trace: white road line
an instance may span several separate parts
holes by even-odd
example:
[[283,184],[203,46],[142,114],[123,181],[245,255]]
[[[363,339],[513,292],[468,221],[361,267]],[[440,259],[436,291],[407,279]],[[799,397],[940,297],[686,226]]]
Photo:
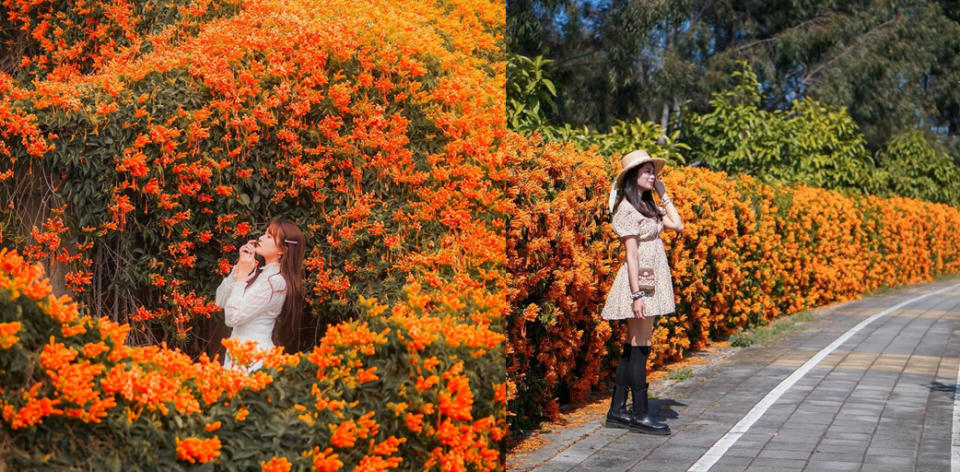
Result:
[[[689,468],[687,472],[707,472],[745,432],[793,385],[827,356],[860,330],[874,321],[902,307],[947,290],[960,288],[960,284],[952,286],[947,287],[907,300],[875,314],[859,323],[816,354],[780,383],[749,411],[747,415],[736,424],[707,451],[698,461]],[[957,448],[960,443],[958,436],[958,407],[955,399],[952,456],[952,472],[960,472],[960,453]]]

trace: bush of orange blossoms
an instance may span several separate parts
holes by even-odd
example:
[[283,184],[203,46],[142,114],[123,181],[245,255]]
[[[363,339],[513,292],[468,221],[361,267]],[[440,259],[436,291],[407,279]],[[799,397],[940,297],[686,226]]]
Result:
[[302,225],[308,241],[306,286],[318,334],[328,324],[362,315],[355,301],[361,295],[390,302],[403,296],[403,287],[416,281],[434,305],[460,306],[478,299],[478,310],[461,313],[484,325],[502,318],[504,231],[501,141],[505,132],[503,37],[506,19],[502,0],[335,0],[319,3],[302,0],[82,0],[73,2],[2,0],[0,14],[0,240],[30,260],[44,262],[56,287],[63,286],[91,312],[132,324],[131,336],[138,344],[168,342],[193,356],[215,350],[220,313],[212,301],[215,288],[236,258],[237,246],[261,233],[270,217],[284,215]]
[[197,363],[179,351],[162,346],[132,347],[124,343],[130,326],[82,314],[68,296],[54,296],[39,264],[28,264],[14,251],[0,250],[0,453],[8,470],[103,470],[346,471],[403,470],[486,471],[503,469],[499,443],[506,432],[506,385],[503,379],[503,335],[464,321],[452,310],[427,312],[428,299],[414,284],[407,288],[405,299],[389,307],[371,299],[360,299],[367,319],[333,325],[312,352],[295,355],[254,351],[250,345],[226,343],[239,363],[262,362],[264,367],[249,374],[227,369],[201,355]]
[[[683,358],[685,351],[696,350],[743,327],[764,323],[775,317],[834,302],[849,300],[881,287],[927,281],[936,276],[960,273],[960,209],[912,199],[853,196],[805,186],[774,186],[761,184],[748,176],[729,177],[723,173],[679,166],[665,171],[664,181],[686,226],[682,234],[663,232],[677,298],[677,313],[660,319],[653,336],[652,368]],[[612,366],[626,335],[625,325],[602,320],[598,315],[623,256],[622,245],[609,226],[608,191],[618,165],[618,156],[607,159],[594,152],[581,152],[569,145],[541,142],[539,137],[510,136],[506,142],[512,216],[508,229],[508,271],[512,276],[507,295],[512,310],[507,318],[507,372],[511,428],[523,429],[543,418],[555,418],[561,401],[581,402],[589,392],[604,389],[613,373]]]

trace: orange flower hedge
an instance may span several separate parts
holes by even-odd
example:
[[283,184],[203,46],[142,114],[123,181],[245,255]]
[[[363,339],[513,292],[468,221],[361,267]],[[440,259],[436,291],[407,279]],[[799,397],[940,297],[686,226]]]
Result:
[[50,274],[94,312],[132,323],[137,342],[167,342],[195,355],[208,350],[219,310],[212,304],[213,291],[236,257],[237,246],[262,231],[270,217],[282,214],[300,223],[307,235],[307,287],[319,326],[364,314],[354,303],[361,294],[391,301],[415,280],[434,305],[462,306],[478,299],[481,309],[466,315],[483,324],[502,317],[504,225],[500,143],[505,132],[503,38],[505,20],[503,1],[335,0],[322,4],[301,0],[87,0],[72,2],[1,0],[0,38],[16,66],[0,73],[0,240],[30,259],[63,268]]
[[[653,336],[652,367],[683,358],[685,351],[701,349],[714,339],[785,314],[833,302],[853,299],[876,288],[926,281],[937,275],[960,273],[960,209],[911,199],[849,195],[803,186],[773,186],[760,184],[748,176],[729,177],[723,173],[684,167],[669,169],[663,178],[686,225],[683,234],[664,232],[677,300],[677,313],[660,320]],[[512,427],[523,428],[544,417],[556,417],[559,401],[582,401],[587,393],[605,388],[627,330],[599,319],[599,312],[623,256],[621,244],[610,228],[607,198],[617,161],[558,144],[512,134],[507,142],[512,220],[508,229],[508,270],[513,276],[507,292],[512,309],[507,319],[507,365]]]
[[424,311],[422,294],[414,287],[408,289],[407,300],[389,307],[361,298],[369,319],[332,326],[312,353],[296,355],[252,351],[249,345],[230,345],[231,351],[239,363],[262,361],[265,367],[248,376],[201,357],[198,363],[180,352],[159,346],[133,347],[123,344],[130,327],[80,314],[77,305],[66,296],[54,297],[39,265],[29,265],[17,253],[2,249],[0,253],[0,323],[5,341],[0,351],[0,453],[11,470],[67,469],[74,470],[267,470],[403,470],[486,471],[503,469],[499,444],[506,431],[506,384],[502,381],[503,335],[463,321],[451,310]]

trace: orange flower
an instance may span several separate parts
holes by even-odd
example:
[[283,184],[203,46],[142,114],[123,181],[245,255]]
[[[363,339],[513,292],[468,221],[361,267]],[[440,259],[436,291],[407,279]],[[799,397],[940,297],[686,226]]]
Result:
[[423,414],[413,414],[409,412],[405,414],[404,419],[405,424],[409,430],[419,433],[423,427]]
[[179,437],[175,437],[178,459],[193,463],[207,463],[220,456],[221,444],[219,438],[215,436],[213,438],[207,439],[202,439],[194,437],[187,438],[181,441]]
[[357,371],[356,378],[358,383],[363,383],[380,379],[374,372],[378,369],[376,366],[366,369],[361,369]]
[[243,236],[247,234],[252,228],[252,227],[249,223],[243,222],[236,225],[234,229],[234,233],[239,236]]
[[440,392],[439,399],[439,409],[442,414],[457,420],[472,420],[471,410],[474,398],[469,386],[469,380],[464,376],[456,376],[449,380],[445,389]]
[[265,462],[261,462],[261,472],[289,472],[291,468],[292,464],[288,461],[286,457],[272,457],[269,461]]
[[19,331],[21,327],[21,322],[10,322],[0,323],[0,349],[8,349],[18,342],[20,340],[16,335]]
[[330,443],[336,447],[353,447],[357,439],[357,424],[352,420],[348,420],[336,426],[330,424],[329,426],[332,432]]
[[397,452],[399,445],[407,441],[407,438],[398,438],[391,436],[385,440],[376,445],[373,449],[373,453],[382,456],[388,456]]
[[418,376],[416,383],[416,388],[421,391],[427,390],[431,388],[439,382],[439,377],[435,375],[432,375],[425,379],[421,376]]
[[390,457],[386,459],[376,455],[372,456],[364,456],[354,470],[357,472],[378,472],[395,468],[402,462],[402,458],[398,457]]
[[338,458],[338,454],[331,454],[333,450],[332,448],[328,448],[321,452],[320,453],[318,447],[314,449],[313,469],[319,472],[333,472],[338,470],[344,465]]

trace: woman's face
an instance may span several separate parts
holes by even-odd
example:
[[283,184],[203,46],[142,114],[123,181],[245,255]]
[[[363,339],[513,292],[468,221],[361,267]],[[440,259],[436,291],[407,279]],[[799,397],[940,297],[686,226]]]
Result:
[[273,235],[275,228],[269,228],[259,237],[257,241],[256,253],[268,260],[278,258],[283,252],[279,243]]
[[654,188],[654,184],[656,180],[655,168],[653,164],[649,162],[641,165],[638,170],[637,179],[636,183],[641,193],[645,191],[651,190]]

